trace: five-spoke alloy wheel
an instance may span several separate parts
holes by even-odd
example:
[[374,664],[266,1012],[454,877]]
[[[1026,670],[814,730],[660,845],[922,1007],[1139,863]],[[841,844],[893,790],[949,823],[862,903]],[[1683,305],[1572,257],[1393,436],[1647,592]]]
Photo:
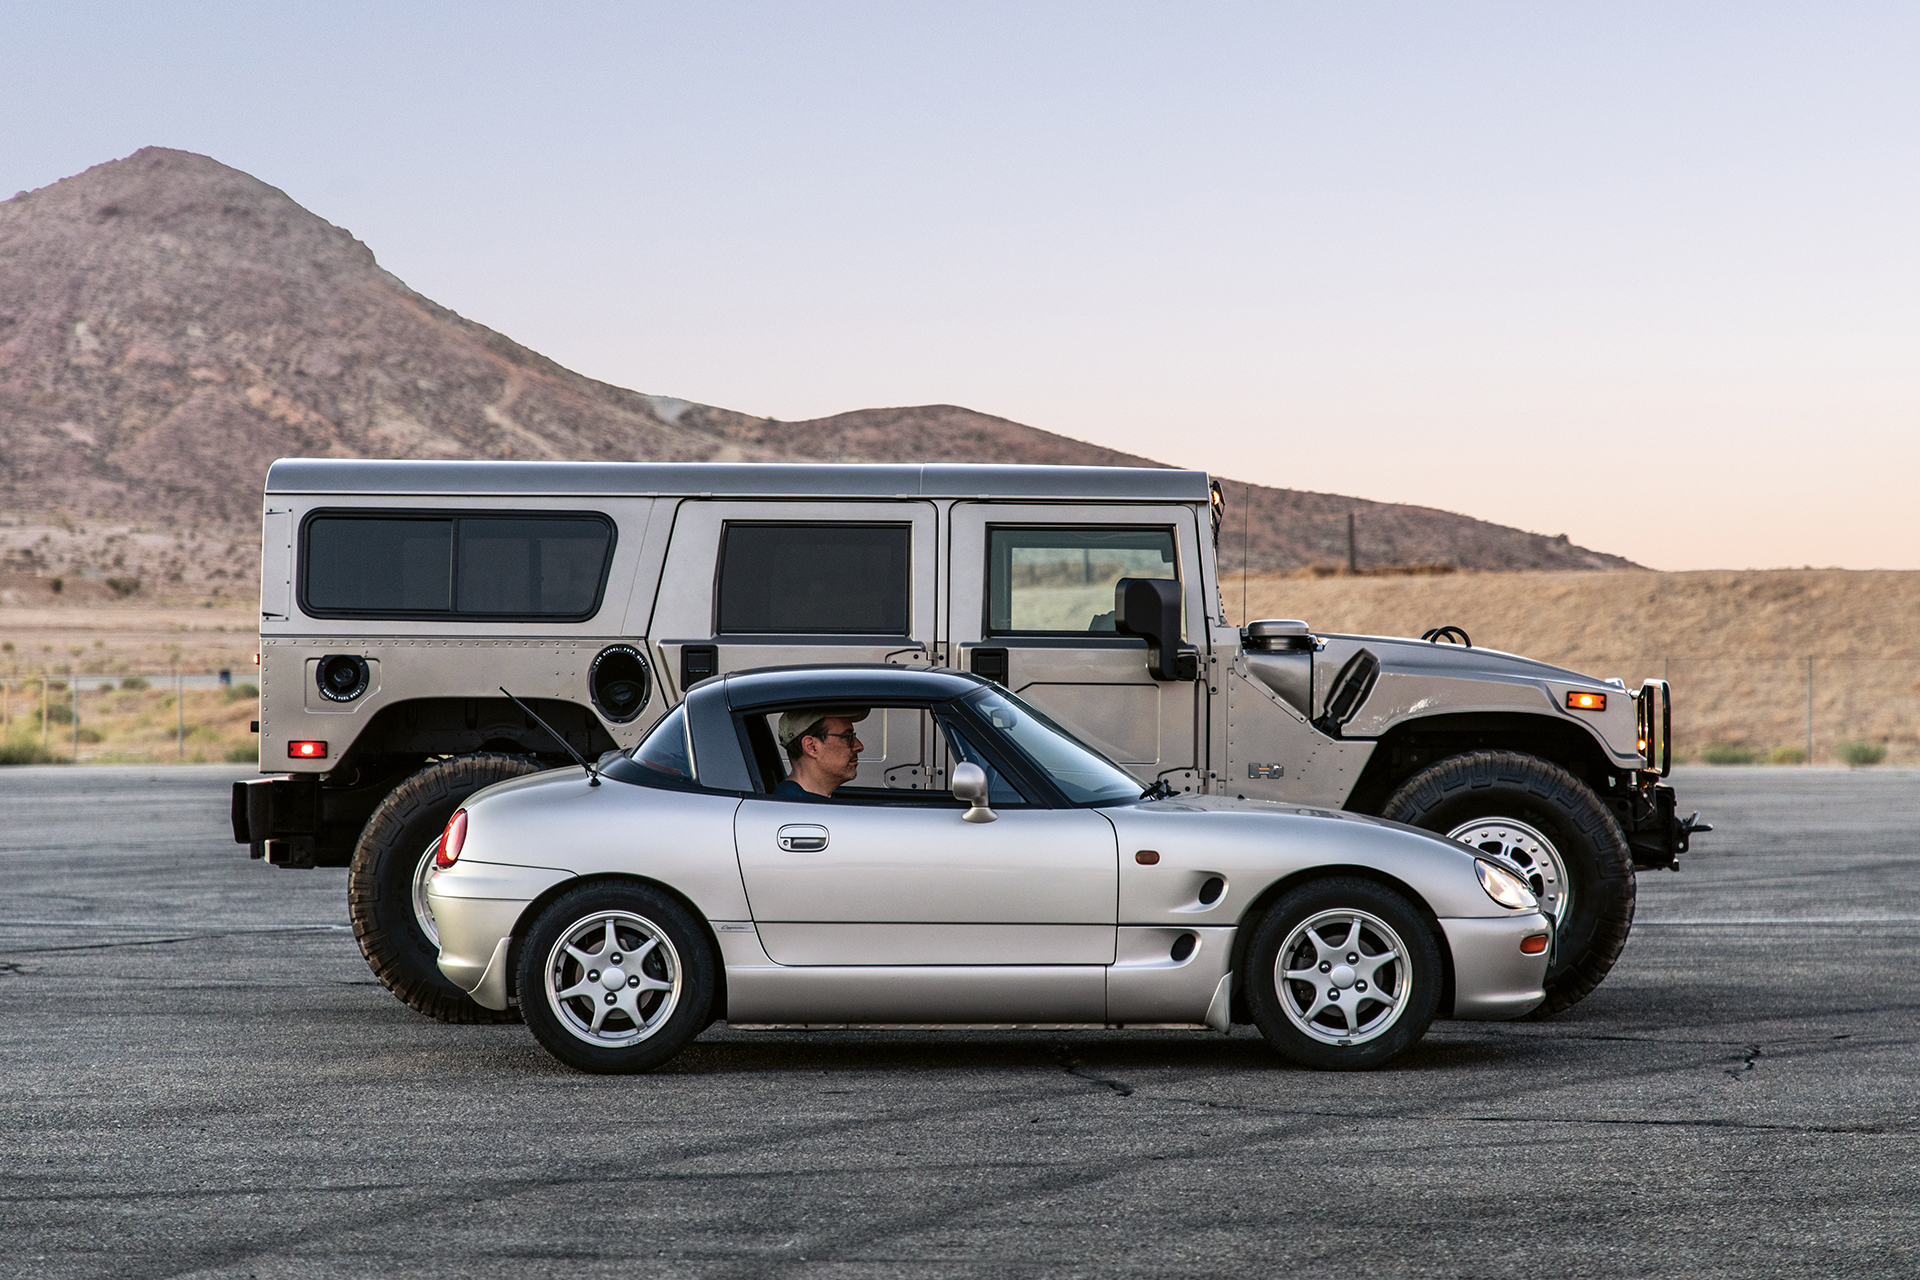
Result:
[[1367,1069],[1392,1061],[1418,1041],[1437,1012],[1442,966],[1439,944],[1430,925],[1402,895],[1374,881],[1333,876],[1292,889],[1262,916],[1248,947],[1243,968],[1250,1012],[1270,1044],[1282,1055],[1302,1065],[1322,1069]]
[[561,897],[539,915],[520,946],[518,993],[524,1020],[546,1048],[573,1067],[596,1073],[644,1072],[667,1060],[705,1027],[715,985],[715,966],[705,934],[680,901],[645,884],[604,882],[579,888]]

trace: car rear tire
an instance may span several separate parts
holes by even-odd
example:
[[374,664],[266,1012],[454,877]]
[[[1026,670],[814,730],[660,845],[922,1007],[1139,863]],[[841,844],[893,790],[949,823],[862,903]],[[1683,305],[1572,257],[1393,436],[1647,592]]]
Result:
[[1274,1050],[1298,1065],[1321,1070],[1375,1069],[1403,1055],[1419,1041],[1438,1010],[1444,968],[1439,944],[1428,921],[1403,895],[1379,883],[1354,877],[1329,877],[1292,889],[1261,917],[1249,944],[1241,976],[1253,1020]]
[[349,908],[355,935],[373,972],[403,1003],[420,1013],[447,1023],[496,1023],[518,1021],[516,1010],[487,1010],[444,976],[437,967],[438,948],[424,894],[425,879],[442,830],[460,804],[484,786],[541,770],[540,764],[524,757],[486,752],[432,763],[408,778],[383,800],[363,829],[352,860],[349,882]]
[[638,883],[600,882],[566,893],[541,913],[520,943],[516,985],[525,1022],[546,1049],[567,1065],[596,1075],[647,1072],[666,1062],[710,1024],[717,966],[704,929],[679,901],[657,889]]
[[1548,914],[1556,916],[1554,955],[1546,976],[1546,999],[1529,1017],[1546,1017],[1574,1006],[1600,984],[1621,954],[1632,925],[1637,891],[1630,851],[1617,823],[1593,791],[1564,769],[1533,756],[1505,751],[1478,751],[1446,758],[1408,780],[1389,799],[1380,816],[1443,834],[1519,861]]

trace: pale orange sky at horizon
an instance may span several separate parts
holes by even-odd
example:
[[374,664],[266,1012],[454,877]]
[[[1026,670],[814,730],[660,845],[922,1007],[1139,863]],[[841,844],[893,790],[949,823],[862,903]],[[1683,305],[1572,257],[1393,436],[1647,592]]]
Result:
[[133,4],[15,15],[0,55],[0,110],[18,124],[0,155],[0,191],[37,187],[152,143],[199,151],[254,174],[355,234],[413,288],[582,372],[622,385],[792,420],[872,406],[948,402],[1240,480],[1429,505],[1556,535],[1659,568],[1818,566],[1920,569],[1920,526],[1906,492],[1920,468],[1920,168],[1916,164],[1920,11],[1878,5],[1615,5],[1596,12],[1508,3],[1445,7],[1021,5],[575,6],[555,15],[488,6],[352,6],[311,14],[212,4],[160,13]]

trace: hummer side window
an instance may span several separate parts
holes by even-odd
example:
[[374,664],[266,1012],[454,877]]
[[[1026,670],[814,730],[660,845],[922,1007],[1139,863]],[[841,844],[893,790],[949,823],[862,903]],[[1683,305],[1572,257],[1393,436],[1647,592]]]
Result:
[[332,617],[437,617],[586,619],[597,610],[614,538],[611,522],[597,514],[448,516],[322,512],[309,517],[304,529],[301,584],[303,606],[310,615]]
[[716,618],[718,634],[907,635],[909,631],[910,525],[848,525],[729,522],[722,536]]
[[1115,583],[1122,578],[1178,579],[1174,534],[1170,529],[1054,526],[1039,528],[992,528],[989,532],[989,587],[987,630],[990,635],[1059,635],[1114,631]]

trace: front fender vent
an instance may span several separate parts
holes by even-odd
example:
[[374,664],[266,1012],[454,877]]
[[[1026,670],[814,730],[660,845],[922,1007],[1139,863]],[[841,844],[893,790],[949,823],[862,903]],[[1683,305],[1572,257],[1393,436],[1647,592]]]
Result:
[[1325,712],[1314,723],[1327,735],[1338,738],[1372,692],[1380,672],[1380,661],[1370,650],[1363,648],[1352,655],[1341,668],[1330,686]]

